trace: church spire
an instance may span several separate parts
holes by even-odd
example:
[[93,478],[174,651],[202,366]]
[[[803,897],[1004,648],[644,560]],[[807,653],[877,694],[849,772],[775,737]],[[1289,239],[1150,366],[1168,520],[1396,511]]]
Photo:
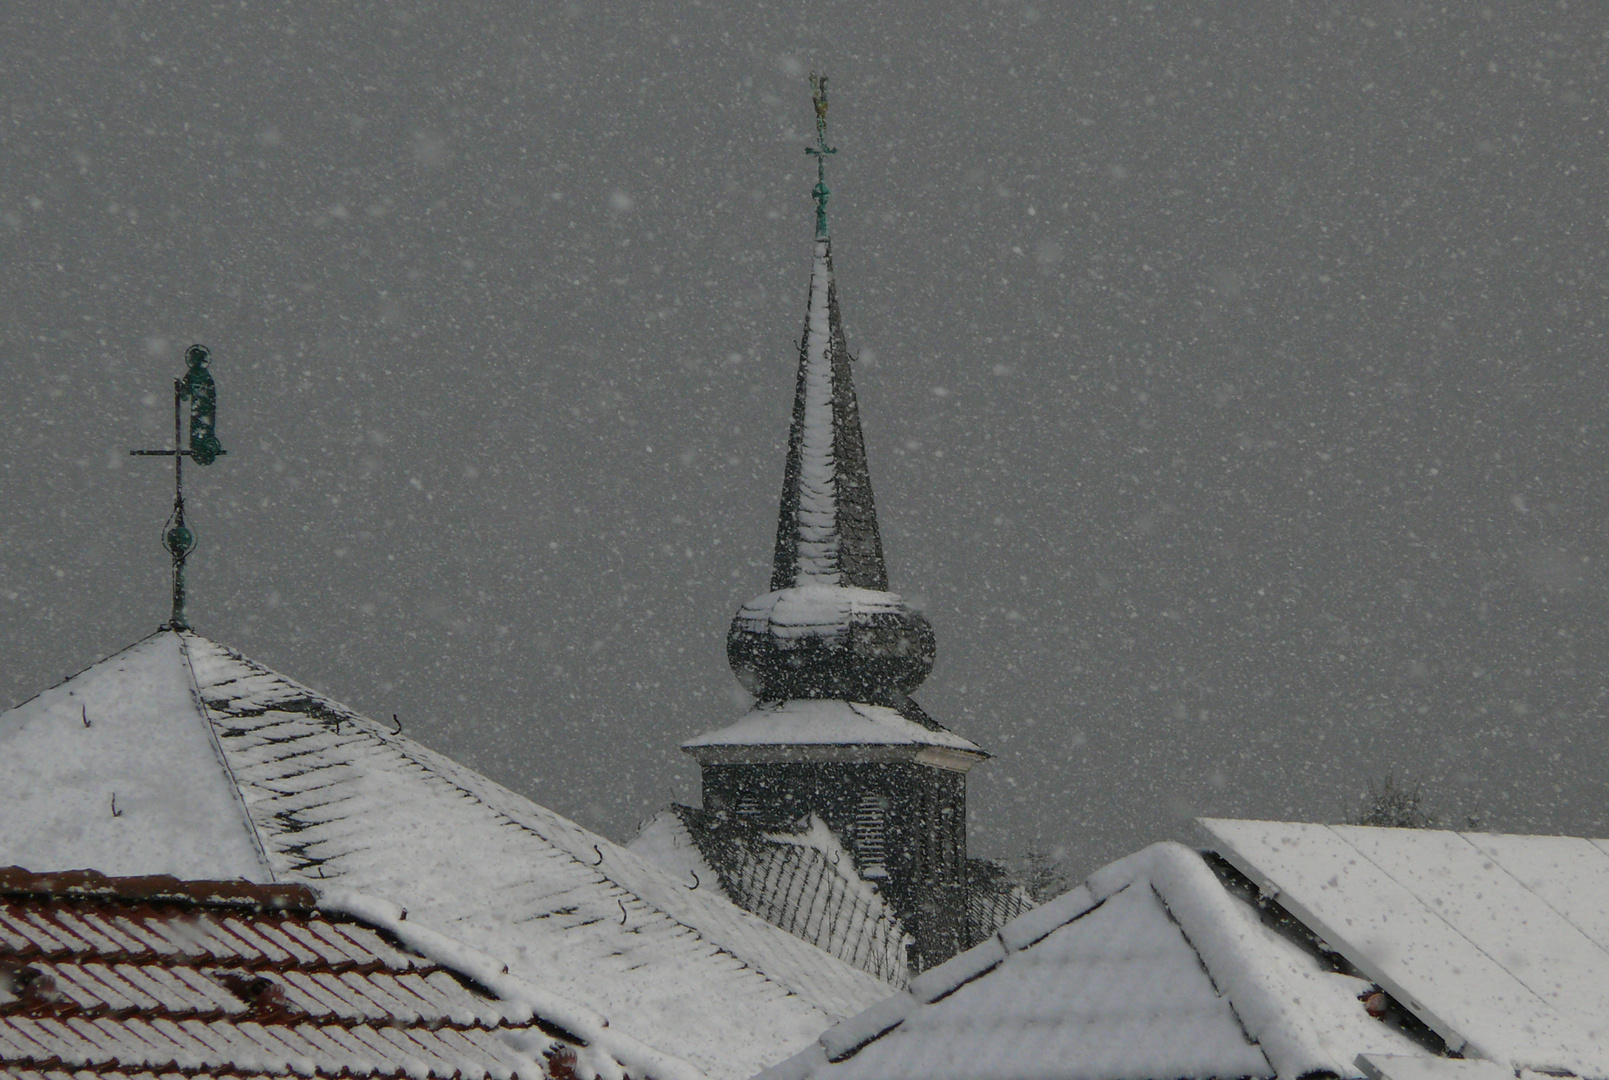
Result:
[[802,340],[775,547],[771,592],[740,609],[728,637],[728,656],[740,680],[761,698],[834,697],[900,705],[931,669],[935,646],[929,623],[888,590],[888,581],[835,280],[828,229],[825,157],[837,151],[826,144],[826,78],[812,75],[817,129],[816,145],[807,149],[818,161],[814,260]]
[[842,324],[825,215],[826,185],[817,181],[817,234],[806,318],[800,343],[798,375],[780,508],[771,589],[776,590],[803,584],[837,584],[884,591],[888,583],[851,370],[851,361]]

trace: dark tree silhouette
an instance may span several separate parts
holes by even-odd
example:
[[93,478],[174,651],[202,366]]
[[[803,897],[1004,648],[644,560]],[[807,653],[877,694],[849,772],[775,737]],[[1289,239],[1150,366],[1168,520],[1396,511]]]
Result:
[[1369,781],[1361,809],[1346,818],[1346,824],[1401,828],[1436,828],[1440,820],[1427,806],[1420,783],[1410,785],[1400,784],[1389,770],[1381,779]]

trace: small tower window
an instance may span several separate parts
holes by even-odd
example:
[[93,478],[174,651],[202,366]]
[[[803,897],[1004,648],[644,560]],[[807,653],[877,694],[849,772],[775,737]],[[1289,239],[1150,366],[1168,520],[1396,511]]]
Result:
[[741,817],[753,817],[759,813],[759,804],[757,799],[751,797],[749,798],[739,798],[737,806],[737,814]]
[[863,878],[886,878],[885,822],[886,801],[874,793],[865,793],[861,797],[857,807],[855,823],[856,850],[859,860]]

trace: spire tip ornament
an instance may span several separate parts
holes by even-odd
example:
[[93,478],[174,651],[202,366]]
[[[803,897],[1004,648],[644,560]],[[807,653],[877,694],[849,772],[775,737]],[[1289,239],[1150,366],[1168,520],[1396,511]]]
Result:
[[[174,458],[175,493],[173,509],[164,528],[163,545],[172,559],[172,609],[167,629],[189,630],[186,608],[185,562],[197,543],[194,533],[186,526],[183,487],[183,457],[191,457],[197,465],[207,466],[226,453],[216,435],[216,386],[208,367],[211,352],[204,346],[195,343],[186,352],[187,371],[183,377],[174,380],[174,437],[172,450],[130,450],[130,456],[170,456]],[[191,403],[188,448],[184,447],[182,403],[187,400]]]
[[812,191],[816,204],[816,239],[821,240],[829,239],[827,209],[828,201],[831,193],[825,179],[825,157],[837,153],[836,148],[829,147],[826,142],[826,130],[828,106],[827,91],[828,76],[811,71],[810,78],[816,122],[817,141],[815,146],[805,148],[805,152],[816,157],[818,168],[818,180]]

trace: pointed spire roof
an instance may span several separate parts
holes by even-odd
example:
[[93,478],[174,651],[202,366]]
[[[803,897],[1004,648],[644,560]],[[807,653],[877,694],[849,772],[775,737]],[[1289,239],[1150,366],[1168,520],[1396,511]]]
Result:
[[771,590],[780,590],[802,585],[838,585],[885,591],[888,583],[855,393],[833,269],[827,209],[830,192],[826,182],[826,160],[837,151],[826,144],[827,76],[811,73],[817,137],[815,146],[805,148],[817,161],[815,253],[804,328],[799,347],[799,366],[777,533]]
[[799,365],[776,540],[771,589],[778,590],[803,585],[838,585],[886,591],[888,582],[851,369],[851,360],[842,325],[829,238],[817,239]]

